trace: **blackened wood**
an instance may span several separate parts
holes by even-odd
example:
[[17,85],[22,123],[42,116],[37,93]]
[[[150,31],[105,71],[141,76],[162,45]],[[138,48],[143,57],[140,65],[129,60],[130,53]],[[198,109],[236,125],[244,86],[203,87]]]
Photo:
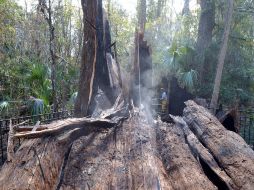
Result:
[[82,48],[81,66],[79,83],[79,87],[77,99],[75,103],[75,108],[74,112],[76,117],[82,117],[87,116],[88,108],[91,101],[92,96],[93,92],[93,87],[95,71],[97,48],[97,43],[96,32],[94,28],[90,25],[96,26],[97,5],[96,1],[92,0],[82,0],[83,17],[84,27],[83,50]]
[[220,166],[227,174],[232,180],[236,186],[240,189],[253,189],[254,185],[254,152],[239,135],[231,131],[229,131],[220,123],[216,117],[211,114],[208,110],[198,105],[193,101],[187,101],[186,104],[187,107],[184,110],[184,119],[189,126],[192,131],[197,137],[200,142],[208,149]]

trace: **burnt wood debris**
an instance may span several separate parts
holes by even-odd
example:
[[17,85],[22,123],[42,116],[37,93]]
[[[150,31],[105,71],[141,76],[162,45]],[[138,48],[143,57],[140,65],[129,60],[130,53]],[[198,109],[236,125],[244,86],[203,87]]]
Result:
[[[7,159],[0,171],[0,190],[7,190],[19,189],[24,190],[72,190],[76,189],[93,190],[115,189],[130,190],[138,189],[151,190],[191,189],[210,190],[216,189],[227,190],[254,190],[254,152],[237,133],[239,129],[234,111],[230,110],[226,113],[216,117],[206,108],[193,101],[190,94],[180,98],[182,102],[178,106],[169,108],[175,111],[174,116],[169,114],[162,121],[160,117],[153,117],[149,105],[151,100],[152,82],[146,80],[152,69],[151,51],[142,32],[136,32],[135,47],[135,57],[133,67],[133,81],[124,79],[129,77],[124,76],[116,60],[117,54],[115,46],[116,42],[111,43],[110,27],[102,8],[102,1],[81,0],[84,13],[84,39],[79,86],[79,91],[75,106],[75,117],[56,121],[48,124],[38,124],[28,126],[24,123],[20,125],[10,125]],[[16,151],[13,146],[13,141],[18,139],[22,143]],[[178,87],[174,90],[183,92]]]

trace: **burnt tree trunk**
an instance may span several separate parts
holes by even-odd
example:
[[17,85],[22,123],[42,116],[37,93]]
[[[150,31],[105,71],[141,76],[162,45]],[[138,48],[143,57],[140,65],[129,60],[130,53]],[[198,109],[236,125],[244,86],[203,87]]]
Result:
[[[102,0],[97,1],[97,3],[88,1],[83,2],[83,6],[84,18],[84,38],[82,62],[80,80],[79,91],[77,100],[75,104],[75,110],[76,116],[80,117],[88,115],[92,115],[97,108],[99,104],[103,104],[102,107],[109,109],[113,104],[117,97],[117,95],[111,85],[110,77],[112,72],[109,64],[106,58],[106,53],[111,54],[111,43],[110,28],[109,23],[105,14],[103,15]],[[106,101],[98,103],[98,97],[101,97],[101,93]],[[94,4],[89,6],[85,4]]]
[[147,45],[147,41],[144,40],[144,35],[145,34],[136,32],[135,43],[135,44],[134,65],[133,70],[134,75],[132,84],[131,93],[131,97],[133,100],[135,106],[139,108],[140,104],[144,104],[149,105],[151,96],[152,96],[152,65],[151,50],[149,46]]
[[92,0],[82,0],[81,2],[82,4],[83,14],[84,30],[83,45],[81,61],[81,66],[79,83],[79,87],[77,99],[75,103],[75,115],[78,117],[83,117],[87,115],[93,92],[93,87],[96,65],[97,46],[96,25],[97,5],[96,1]]
[[97,55],[96,53],[97,58],[95,70],[95,78],[94,85],[93,89],[96,90],[100,87],[103,91],[107,90],[105,89],[110,86],[107,63],[106,60],[105,40],[104,31],[104,22],[103,15],[102,0],[98,0],[97,11],[96,23],[97,33]]

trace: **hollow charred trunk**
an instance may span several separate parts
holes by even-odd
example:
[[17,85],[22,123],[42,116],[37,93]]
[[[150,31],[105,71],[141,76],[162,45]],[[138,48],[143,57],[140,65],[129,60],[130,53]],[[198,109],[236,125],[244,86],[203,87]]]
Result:
[[[75,105],[75,115],[78,117],[83,117],[88,115],[92,115],[97,107],[98,103],[97,98],[102,91],[104,98],[107,102],[100,102],[100,104],[104,104],[103,106],[106,110],[112,106],[118,95],[113,87],[111,81],[112,73],[114,73],[112,64],[117,64],[115,63],[109,62],[106,58],[106,53],[111,54],[111,40],[109,24],[105,14],[103,14],[102,1],[93,1],[86,0],[82,1],[84,16],[84,34],[81,67],[81,71],[79,85],[79,90],[77,99]],[[117,74],[120,76],[120,68],[118,68]]]
[[90,0],[82,0],[83,17],[84,27],[83,47],[82,51],[81,64],[79,84],[79,87],[77,99],[75,103],[75,115],[78,117],[83,117],[87,115],[93,92],[93,88],[96,65],[97,45],[96,27],[95,29],[96,24],[97,6],[97,5],[96,1]]
[[134,105],[138,107],[141,104],[146,104],[148,105],[152,96],[152,65],[151,50],[149,46],[147,45],[147,41],[144,40],[144,34],[142,33],[137,33],[136,31],[135,44],[134,67],[133,68],[134,74],[132,87],[131,92],[131,98],[133,99]]

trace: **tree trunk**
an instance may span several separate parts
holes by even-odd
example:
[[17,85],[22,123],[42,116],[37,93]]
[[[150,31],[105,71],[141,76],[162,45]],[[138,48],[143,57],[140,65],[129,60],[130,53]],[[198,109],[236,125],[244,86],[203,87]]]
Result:
[[88,112],[91,116],[92,115],[97,103],[96,102],[96,95],[99,94],[100,90],[104,93],[103,94],[107,100],[108,104],[105,104],[105,108],[109,108],[114,102],[116,97],[114,97],[112,90],[110,87],[110,84],[109,69],[107,64],[106,55],[105,41],[107,40],[108,43],[109,38],[105,38],[106,35],[105,32],[104,18],[103,13],[102,0],[98,0],[97,3],[97,14],[96,21],[97,49],[96,58],[95,73],[93,87],[93,92],[91,101]]
[[145,32],[146,18],[146,14],[147,4],[146,0],[139,0],[138,13],[138,18],[139,30],[142,34],[143,33]]
[[136,30],[135,39],[135,51],[134,55],[133,74],[131,92],[131,99],[132,99],[135,106],[138,107],[142,104],[147,106],[150,105],[150,100],[152,96],[152,78],[150,77],[152,74],[152,63],[151,52],[150,48],[147,44],[147,41],[144,40],[144,34],[142,33],[138,33]]
[[56,50],[55,33],[55,29],[53,24],[52,11],[52,4],[51,0],[48,0],[48,4],[47,6],[46,1],[40,0],[39,1],[39,3],[40,9],[44,17],[47,22],[49,29],[49,48],[51,60],[51,78],[52,92],[53,106],[53,110],[56,111],[58,110],[58,104],[59,104],[57,95],[57,91],[56,70]]
[[210,64],[205,62],[206,52],[211,44],[212,42],[212,34],[215,24],[215,0],[201,0],[200,7],[201,5],[201,13],[199,23],[198,33],[198,37],[196,47],[197,56],[196,57],[196,62],[200,64],[199,70],[200,76],[200,83],[202,83],[206,74],[204,69]]
[[157,18],[159,18],[161,15],[163,8],[165,4],[165,0],[158,0],[157,4],[156,17]]
[[103,91],[106,90],[105,88],[110,86],[108,71],[108,68],[106,62],[106,52],[105,47],[104,24],[103,13],[102,0],[98,0],[97,11],[97,20],[96,24],[97,30],[97,57],[96,66],[95,77],[94,90],[96,90],[100,87]]
[[182,15],[189,15],[190,13],[190,7],[189,6],[190,0],[185,0],[184,2],[184,6],[182,11]]
[[216,75],[214,83],[214,87],[211,101],[210,106],[211,109],[213,113],[215,113],[217,105],[219,94],[221,81],[224,64],[225,59],[227,51],[229,34],[230,32],[231,23],[233,15],[234,2],[233,0],[229,0],[228,3],[228,8],[227,15],[225,19],[225,25],[224,32],[222,40],[222,43],[220,51],[218,58],[218,63]]
[[93,84],[95,73],[96,62],[97,48],[96,27],[97,5],[96,1],[92,0],[83,0],[81,1],[82,5],[83,13],[84,30],[83,45],[81,63],[81,69],[80,74],[79,87],[77,99],[75,103],[75,115],[78,117],[82,117],[86,116],[88,112],[88,108],[92,97],[93,89]]

